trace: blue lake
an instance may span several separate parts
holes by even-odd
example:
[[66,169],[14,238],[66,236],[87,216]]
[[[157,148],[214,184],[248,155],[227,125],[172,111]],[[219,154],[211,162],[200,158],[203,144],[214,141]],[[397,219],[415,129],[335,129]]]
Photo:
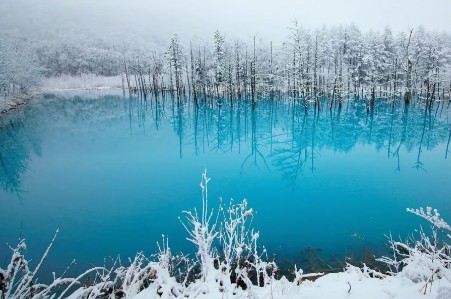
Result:
[[423,104],[415,103],[405,108],[401,102],[394,107],[382,100],[378,101],[373,112],[367,113],[363,100],[346,101],[342,110],[329,111],[326,102],[321,112],[315,112],[312,105],[306,113],[302,102],[291,100],[260,100],[254,112],[250,102],[243,100],[215,100],[197,105],[187,100],[178,105],[171,97],[142,99],[123,97],[121,92],[94,92],[65,92],[38,97],[12,116],[4,117],[0,122],[0,261],[3,267],[10,252],[7,244],[15,245],[19,237],[27,239],[28,255],[36,263],[58,227],[60,233],[45,265],[43,279],[52,271],[62,273],[74,258],[78,263],[71,268],[76,273],[93,265],[103,265],[105,257],[121,255],[124,260],[142,250],[149,254],[156,252],[156,243],[165,234],[173,251],[193,252],[194,248],[186,239],[187,235],[178,218],[182,212],[201,205],[200,179],[204,167],[212,179],[209,185],[210,206],[216,207],[221,196],[226,204],[231,197],[237,201],[245,198],[256,212],[253,225],[261,234],[260,243],[282,263],[301,263],[301,252],[307,248],[320,248],[324,256],[348,256],[368,248],[378,255],[385,251],[386,235],[404,236],[425,222],[406,212],[406,208],[431,206],[438,209],[444,218],[451,221],[451,115],[448,103],[437,102],[426,114]]

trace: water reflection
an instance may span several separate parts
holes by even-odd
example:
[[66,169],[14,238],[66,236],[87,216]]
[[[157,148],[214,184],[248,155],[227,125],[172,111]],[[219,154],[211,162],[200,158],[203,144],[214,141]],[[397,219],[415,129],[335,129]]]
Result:
[[32,128],[26,128],[23,120],[25,116],[22,112],[18,112],[20,117],[13,119],[0,119],[0,185],[2,189],[8,192],[14,193],[20,198],[23,192],[22,179],[27,171],[31,153],[38,155],[41,154],[40,144],[37,136]]
[[[448,110],[439,109],[439,103],[434,114],[431,110],[425,111],[421,104],[406,106],[399,105],[395,107],[382,103],[368,113],[363,102],[349,102],[343,111],[331,111],[324,109],[319,112],[312,108],[306,112],[303,105],[294,101],[261,101],[254,111],[246,100],[238,100],[234,103],[219,100],[214,103],[203,101],[198,108],[185,104],[172,108],[170,120],[175,132],[179,138],[180,157],[183,158],[183,145],[186,141],[186,135],[191,137],[187,145],[194,145],[194,151],[199,155],[199,148],[216,152],[237,151],[241,153],[243,143],[247,145],[248,152],[242,162],[241,172],[245,172],[247,168],[270,168],[269,164],[279,171],[286,180],[294,185],[305,171],[315,172],[315,160],[321,158],[321,149],[327,149],[348,153],[359,144],[374,145],[378,151],[386,151],[388,159],[395,159],[395,170],[401,171],[400,161],[401,157],[400,152],[402,146],[409,152],[415,149],[417,153],[417,160],[412,162],[412,166],[420,170],[427,170],[421,159],[422,150],[430,150],[449,139]],[[167,112],[163,109],[158,113],[161,119]]]
[[413,102],[407,106],[379,101],[373,110],[367,111],[364,101],[345,101],[341,110],[330,110],[327,101],[321,102],[320,110],[310,107],[305,111],[304,103],[290,99],[262,100],[252,110],[252,102],[245,99],[197,99],[197,103],[184,98],[179,102],[169,96],[148,97],[143,99],[112,94],[64,92],[35,99],[16,114],[0,120],[0,205],[4,211],[0,223],[0,245],[14,242],[22,228],[30,247],[39,245],[38,253],[47,246],[47,238],[57,227],[61,227],[61,247],[55,259],[63,271],[72,258],[80,260],[81,272],[91,264],[101,264],[106,255],[133,256],[138,250],[153,249],[152,244],[164,233],[170,235],[173,248],[188,252],[192,250],[177,219],[181,211],[198,205],[198,174],[207,166],[214,179],[211,191],[212,198],[247,198],[259,214],[254,223],[270,253],[276,253],[281,264],[285,258],[290,267],[306,258],[320,265],[317,254],[344,254],[350,257],[357,247],[373,247],[384,244],[384,234],[392,230],[395,235],[407,233],[416,225],[414,217],[404,214],[405,208],[430,205],[438,208],[446,219],[451,213],[448,197],[449,160],[451,131],[449,105],[440,101],[426,111],[423,104]]
[[193,151],[197,156],[207,152],[223,153],[234,152],[240,154],[242,175],[253,169],[264,169],[278,172],[291,185],[295,186],[306,171],[312,173],[317,170],[315,165],[324,149],[340,152],[349,153],[358,145],[372,145],[379,151],[385,151],[388,159],[393,160],[394,171],[401,171],[402,147],[408,152],[416,151],[416,159],[410,162],[413,168],[427,172],[428,166],[421,160],[424,150],[431,150],[440,144],[446,144],[444,159],[449,157],[451,132],[449,120],[449,106],[444,102],[437,103],[434,109],[425,110],[423,103],[416,103],[406,106],[400,103],[394,106],[389,103],[379,102],[375,109],[368,112],[364,101],[348,101],[343,110],[328,110],[328,102],[323,102],[319,111],[312,106],[306,111],[303,103],[293,100],[260,100],[255,110],[247,99],[238,99],[231,101],[224,99],[199,99],[196,104],[188,99],[178,102],[171,97],[125,98],[116,95],[86,96],[51,95],[39,99],[16,115],[3,119],[0,125],[0,185],[3,190],[21,195],[23,191],[22,182],[32,154],[41,155],[40,140],[45,130],[59,130],[62,134],[71,132],[71,125],[80,124],[99,131],[104,127],[116,126],[120,123],[127,123],[130,135],[145,134],[150,129],[160,130],[165,124],[169,124],[178,140],[178,155],[182,160],[186,151]]
[[449,136],[448,138],[446,150],[445,157],[446,158],[448,157],[448,153],[450,153],[449,146],[451,138],[451,130],[450,128]]

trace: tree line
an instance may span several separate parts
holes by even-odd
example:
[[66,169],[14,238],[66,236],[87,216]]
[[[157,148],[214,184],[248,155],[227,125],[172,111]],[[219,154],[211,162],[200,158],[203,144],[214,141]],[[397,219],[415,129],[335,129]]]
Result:
[[249,41],[243,41],[233,37],[229,38],[217,30],[210,42],[200,41],[182,42],[176,33],[167,45],[159,45],[140,42],[124,44],[119,41],[104,41],[76,38],[71,41],[26,41],[26,47],[19,47],[22,42],[0,42],[0,85],[5,93],[11,93],[16,88],[26,88],[36,84],[34,78],[39,78],[38,73],[45,76],[74,75],[88,73],[103,76],[122,76],[123,87],[131,93],[139,93],[145,96],[150,93],[170,93],[178,98],[188,95],[196,100],[211,97],[226,97],[232,99],[239,97],[250,98],[255,106],[257,98],[287,96],[301,100],[305,107],[311,103],[320,110],[319,99],[324,98],[330,99],[330,110],[335,104],[340,108],[346,98],[367,98],[369,107],[373,107],[376,98],[384,98],[390,101],[402,100],[408,103],[414,98],[423,99],[428,106],[432,101],[450,98],[451,80],[451,34],[444,32],[431,32],[420,26],[395,35],[388,26],[384,30],[363,32],[355,25],[332,27],[323,27],[313,30],[307,29],[294,20],[282,45],[275,45],[256,36]]

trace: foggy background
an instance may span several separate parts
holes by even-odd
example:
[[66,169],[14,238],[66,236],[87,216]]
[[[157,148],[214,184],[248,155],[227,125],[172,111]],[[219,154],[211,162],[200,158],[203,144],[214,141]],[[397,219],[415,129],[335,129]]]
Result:
[[433,31],[448,31],[451,26],[451,1],[447,0],[383,0],[373,1],[351,0],[218,0],[213,1],[205,0],[98,0],[94,1],[82,0],[42,0],[38,1],[24,0],[0,0],[0,31],[3,36],[64,39],[81,34],[99,38],[119,38],[124,39],[137,37],[160,44],[165,44],[174,33],[178,33],[183,40],[189,40],[198,37],[202,39],[211,39],[215,30],[219,30],[227,36],[234,36],[247,40],[255,34],[261,38],[279,43],[287,36],[291,20],[296,18],[300,24],[310,29],[314,29],[323,25],[347,25],[353,23],[365,32],[371,29],[380,30],[388,24],[395,33],[422,25]]

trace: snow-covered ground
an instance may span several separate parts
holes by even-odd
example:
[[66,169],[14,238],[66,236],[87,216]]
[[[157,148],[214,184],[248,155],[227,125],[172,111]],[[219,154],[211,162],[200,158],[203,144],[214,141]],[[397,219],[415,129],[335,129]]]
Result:
[[94,74],[81,74],[83,75],[75,76],[63,75],[56,77],[45,78],[42,83],[41,89],[44,91],[63,90],[77,90],[84,89],[82,90],[99,89],[115,89],[122,88],[122,81],[121,76],[106,77],[93,75]]
[[[443,278],[439,280],[435,279],[433,283],[429,285],[425,294],[423,288],[425,283],[416,283],[406,277],[401,273],[396,276],[392,276],[382,279],[372,278],[362,272],[360,268],[350,267],[341,273],[328,274],[312,282],[307,280],[298,285],[283,278],[272,283],[264,287],[254,287],[250,290],[242,291],[235,291],[235,296],[232,291],[227,294],[220,292],[216,286],[210,286],[210,293],[200,295],[196,298],[202,299],[225,298],[262,298],[275,299],[279,298],[292,299],[390,299],[396,298],[401,299],[431,298],[442,299],[447,299],[451,298],[451,286],[450,282]],[[153,298],[160,298],[155,294],[155,290],[148,289],[137,294],[134,298],[138,299]]]

